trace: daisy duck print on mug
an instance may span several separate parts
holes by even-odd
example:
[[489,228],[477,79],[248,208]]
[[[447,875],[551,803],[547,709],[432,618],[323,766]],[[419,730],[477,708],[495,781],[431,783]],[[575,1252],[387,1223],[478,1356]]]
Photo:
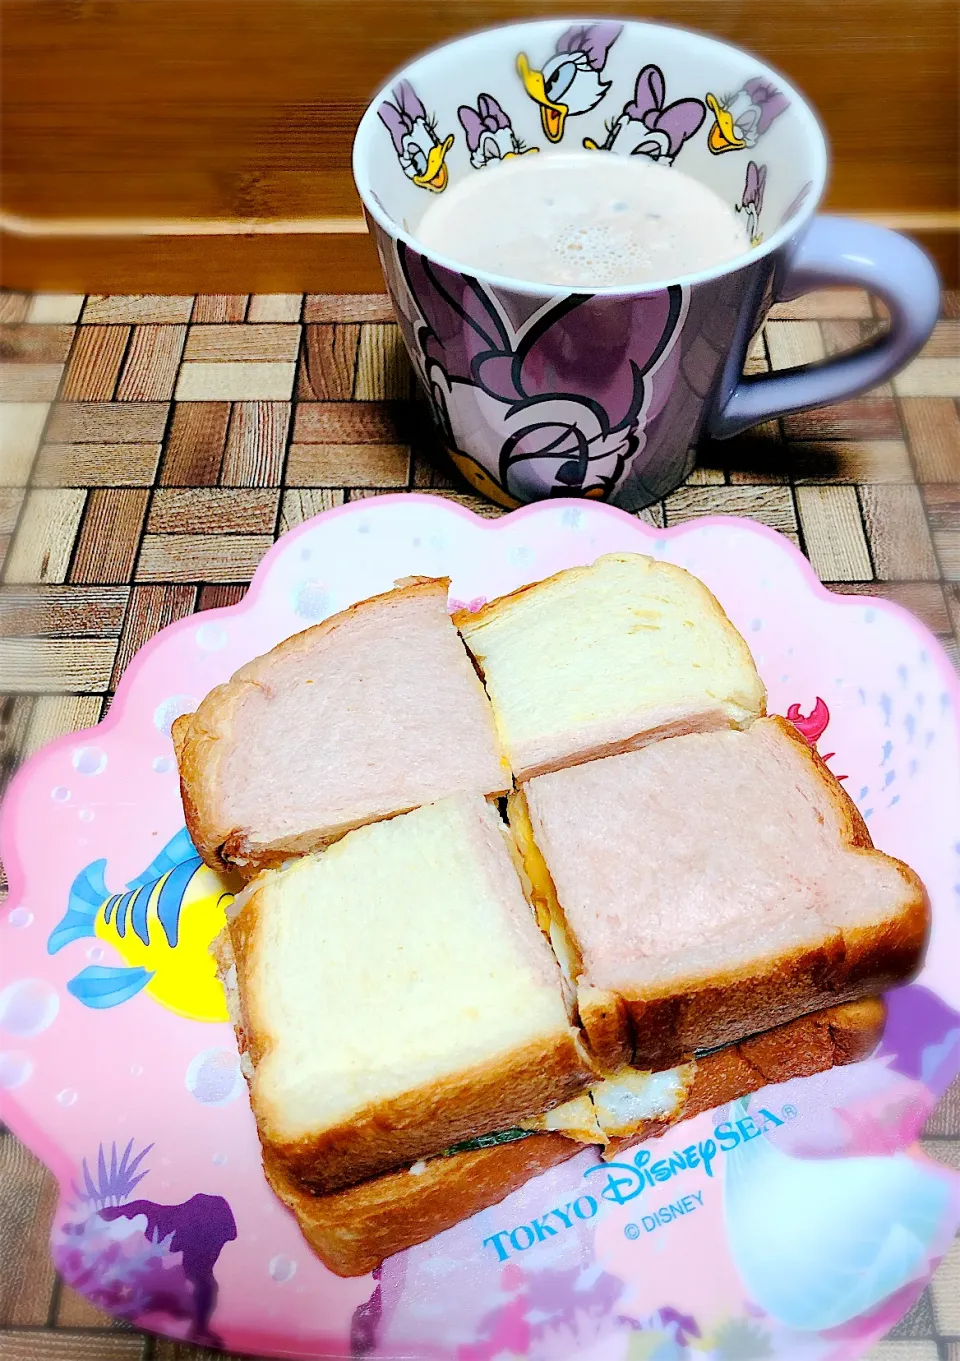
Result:
[[[783,77],[747,52],[684,30],[632,21],[585,19],[523,22],[464,37],[419,57],[385,84],[363,116],[354,143],[354,173],[407,349],[426,393],[444,446],[470,485],[505,507],[548,497],[591,497],[636,510],[670,493],[690,472],[698,439],[727,437],[779,415],[848,398],[887,379],[922,347],[936,320],[940,292],[934,267],[907,238],[860,221],[817,214],[827,175],[825,134],[811,108]],[[872,344],[813,366],[744,378],[745,353],[772,304],[828,284],[861,286],[884,300],[890,312],[889,330]]]

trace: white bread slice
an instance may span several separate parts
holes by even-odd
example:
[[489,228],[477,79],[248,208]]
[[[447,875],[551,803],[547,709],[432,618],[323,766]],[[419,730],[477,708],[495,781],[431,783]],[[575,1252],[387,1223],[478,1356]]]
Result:
[[247,874],[326,844],[352,828],[463,791],[492,795],[506,791],[512,781],[498,745],[490,707],[470,659],[446,611],[448,580],[422,578],[363,602],[291,638],[244,667],[204,699],[196,713],[177,719],[174,730],[187,826],[200,855],[215,869],[231,863]]
[[567,1100],[595,1081],[567,1012],[560,971],[524,897],[507,832],[495,807],[478,795],[459,795],[353,832],[325,851],[260,875],[241,896],[228,932],[237,974],[227,979],[239,999],[239,1036],[261,1141],[279,1163],[317,1190],[329,1191],[438,1152],[460,1140],[507,1126]]
[[592,566],[570,569],[493,601],[474,613],[460,611],[453,618],[480,667],[492,703],[504,750],[519,781],[571,764],[637,747],[661,736],[743,725],[765,712],[765,691],[746,645],[705,585],[685,570],[642,555],[625,553],[602,556]]
[[[506,1143],[429,1159],[323,1197],[314,1195],[265,1152],[265,1172],[275,1192],[295,1214],[306,1241],[328,1267],[341,1276],[365,1275],[385,1258],[424,1241],[501,1200],[535,1176],[583,1151],[583,1144],[556,1132],[544,1132]],[[873,998],[820,1012],[698,1060],[692,1079],[683,1079],[685,1097],[666,1114],[639,1120],[626,1137],[611,1139],[602,1156],[617,1158],[627,1147],[659,1135],[678,1122],[744,1096],[772,1082],[782,1082],[858,1061],[872,1053],[882,1033],[886,1010],[882,1002]]]
[[511,822],[523,847],[541,921],[547,917],[565,969],[577,987],[580,1018],[598,1063],[614,1070],[623,1063],[654,1070],[671,1067],[698,1050],[728,1044],[821,1007],[879,992],[909,977],[920,963],[928,928],[929,904],[921,881],[907,866],[873,849],[866,826],[842,787],[788,721],[771,716],[746,729],[688,735],[532,779],[511,801]]

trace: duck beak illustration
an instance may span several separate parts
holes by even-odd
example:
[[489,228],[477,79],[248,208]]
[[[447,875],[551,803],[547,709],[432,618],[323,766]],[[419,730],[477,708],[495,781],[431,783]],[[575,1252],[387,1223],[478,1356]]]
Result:
[[586,136],[583,140],[583,145],[585,149],[594,150],[599,150],[601,149],[598,143],[592,138]]
[[521,151],[517,152],[510,151],[505,153],[502,159],[513,159],[523,155],[537,153],[540,149],[537,147],[528,147]]
[[728,110],[722,108],[714,95],[706,94],[706,102],[714,116],[715,121],[708,135],[708,148],[714,154],[720,154],[727,151],[744,148],[747,142],[736,135],[732,117]]
[[541,71],[531,69],[526,55],[521,53],[517,58],[517,70],[528,96],[540,106],[541,120],[544,133],[550,142],[556,143],[561,140],[568,111],[567,105],[554,102],[546,95],[543,75]]
[[451,133],[444,141],[433,146],[429,152],[427,168],[424,173],[413,178],[415,184],[437,193],[442,192],[446,187],[448,180],[448,169],[445,163],[445,159],[454,142],[454,137]]

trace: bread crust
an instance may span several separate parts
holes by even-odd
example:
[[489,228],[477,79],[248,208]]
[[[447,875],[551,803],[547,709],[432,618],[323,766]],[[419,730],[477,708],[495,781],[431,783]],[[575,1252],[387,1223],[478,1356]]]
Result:
[[604,561],[645,560],[651,572],[684,579],[689,588],[701,596],[700,608],[726,624],[730,631],[730,642],[755,678],[756,692],[748,709],[740,710],[736,705],[718,704],[712,711],[701,707],[678,713],[674,704],[650,712],[648,723],[641,732],[612,740],[583,730],[581,747],[573,754],[547,759],[524,756],[522,748],[511,752],[515,778],[519,783],[567,767],[641,748],[653,742],[698,731],[743,727],[766,712],[766,692],[747,643],[735,628],[717,598],[700,578],[677,565],[657,560],[646,554],[622,552],[601,555],[591,564],[565,569],[491,600],[476,611],[459,610],[452,617],[473,657],[480,676],[485,679],[483,661],[474,653],[470,639],[477,626],[509,609],[517,600],[530,593],[548,593],[554,584],[573,575],[587,573]]
[[[281,865],[288,857],[321,849],[370,819],[355,819],[330,830],[306,829],[301,835],[266,844],[256,844],[247,829],[234,826],[221,812],[221,767],[232,738],[232,727],[237,706],[249,686],[265,688],[275,660],[308,651],[359,613],[379,609],[387,598],[396,601],[425,592],[442,592],[446,601],[450,578],[410,577],[393,589],[356,603],[339,613],[284,640],[268,652],[241,667],[230,680],[210,691],[194,713],[181,716],[172,725],[171,733],[180,772],[181,793],[188,832],[204,862],[216,870],[236,869],[246,878],[253,878],[261,869]],[[505,793],[512,783],[508,767],[503,758],[503,786],[487,793]],[[391,816],[411,810],[412,805],[394,810]]]
[[441,1081],[410,1090],[391,1100],[371,1104],[340,1124],[292,1140],[278,1128],[277,1113],[259,1089],[256,1070],[275,1042],[258,1010],[256,989],[249,985],[250,967],[258,930],[259,896],[254,882],[229,926],[230,948],[216,947],[222,969],[235,965],[240,1014],[234,1026],[250,1077],[251,1102],[261,1142],[273,1165],[317,1193],[327,1193],[439,1153],[462,1140],[510,1127],[579,1095],[597,1080],[573,1028],[502,1055],[494,1062],[472,1065]]
[[[314,1196],[264,1149],[264,1169],[271,1187],[296,1217],[306,1241],[330,1270],[341,1276],[365,1275],[385,1258],[424,1241],[501,1200],[535,1176],[582,1152],[585,1146],[559,1134],[534,1134],[516,1142],[431,1160],[416,1174],[405,1168],[326,1196]],[[870,1054],[881,1036],[886,1011],[882,1000],[873,999],[833,1008],[701,1059],[683,1107],[670,1119],[648,1122],[632,1136],[612,1141],[603,1155],[608,1159],[694,1115],[751,1093],[769,1082],[780,1082],[856,1061]]]
[[[874,995],[913,976],[921,964],[929,931],[930,905],[924,884],[908,865],[875,849],[859,810],[821,758],[789,721],[779,715],[762,719],[786,736],[823,784],[838,816],[841,842],[849,853],[881,858],[897,870],[904,884],[903,904],[895,916],[868,926],[837,929],[814,947],[799,949],[704,978],[669,979],[659,991],[655,985],[600,989],[581,977],[578,987],[578,1008],[587,1043],[599,1067],[610,1069],[625,1061],[640,1069],[661,1070],[681,1065],[697,1051],[733,1044],[746,1035],[760,1033],[822,1009]],[[520,842],[543,907],[565,932],[571,955],[579,955],[541,850],[529,851],[533,830],[525,799],[518,791],[509,802],[526,820]]]

